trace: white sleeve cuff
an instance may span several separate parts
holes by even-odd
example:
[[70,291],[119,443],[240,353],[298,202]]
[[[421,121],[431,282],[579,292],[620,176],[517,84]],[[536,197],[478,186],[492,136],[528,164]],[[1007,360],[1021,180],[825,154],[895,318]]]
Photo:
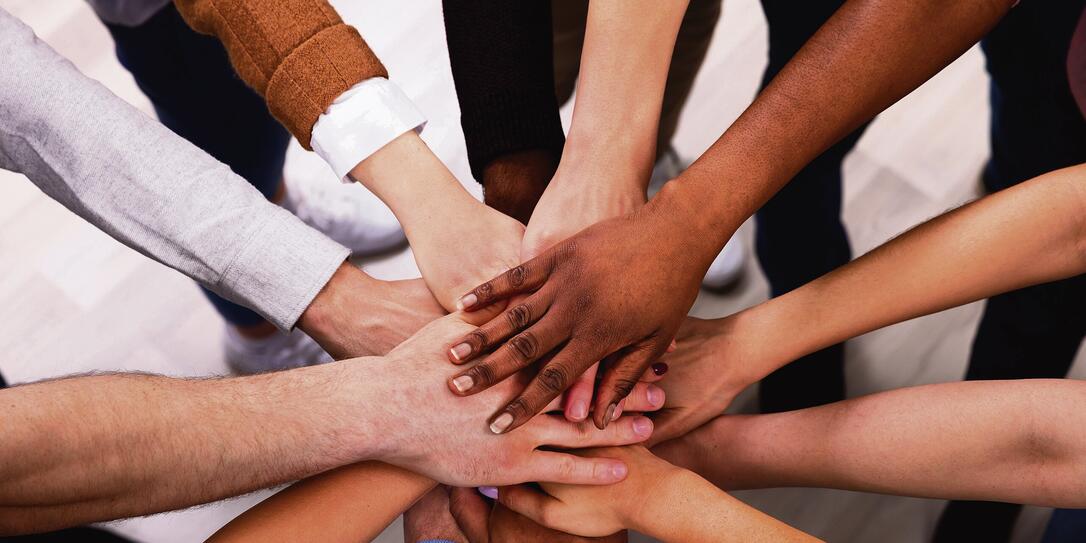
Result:
[[375,77],[360,82],[339,96],[318,119],[312,130],[311,145],[314,151],[328,163],[338,177],[345,183],[354,182],[346,176],[359,163],[399,136],[410,130],[421,131],[426,122],[425,117],[397,85],[383,77]]

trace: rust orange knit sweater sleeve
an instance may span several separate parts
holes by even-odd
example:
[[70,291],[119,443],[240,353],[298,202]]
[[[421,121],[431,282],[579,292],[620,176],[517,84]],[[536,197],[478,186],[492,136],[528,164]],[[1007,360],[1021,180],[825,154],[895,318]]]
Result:
[[270,112],[309,150],[312,129],[318,118],[338,96],[360,81],[373,77],[387,77],[387,72],[356,29],[346,24],[326,0],[175,0],[176,6],[189,25],[197,31],[215,36],[223,43],[239,76],[266,99]]

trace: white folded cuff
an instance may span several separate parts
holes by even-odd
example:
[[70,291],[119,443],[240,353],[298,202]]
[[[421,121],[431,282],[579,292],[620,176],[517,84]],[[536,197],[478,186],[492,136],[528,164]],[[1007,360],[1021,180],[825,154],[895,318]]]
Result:
[[339,96],[318,119],[312,130],[311,145],[315,152],[324,159],[344,183],[351,183],[348,173],[362,161],[396,138],[410,130],[421,131],[426,122],[425,117],[397,85],[383,77],[375,77],[360,82]]

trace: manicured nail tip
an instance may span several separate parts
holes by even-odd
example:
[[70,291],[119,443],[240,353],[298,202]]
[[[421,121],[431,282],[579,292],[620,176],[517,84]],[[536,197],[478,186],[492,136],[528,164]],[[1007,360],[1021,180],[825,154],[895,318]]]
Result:
[[494,500],[498,499],[498,490],[496,487],[482,486],[477,489],[480,494]]
[[495,434],[501,434],[505,432],[513,422],[513,416],[509,413],[503,413],[492,422],[490,426],[491,432]]
[[622,414],[623,410],[621,406],[618,406],[614,411],[611,416],[609,420],[614,421],[618,419]]
[[462,393],[466,392],[472,388],[474,384],[474,380],[471,376],[463,375],[456,378],[452,381],[454,386],[458,391]]
[[463,310],[471,307],[475,305],[478,301],[477,296],[473,293],[469,293],[458,300],[457,305],[458,310]]
[[657,376],[661,376],[667,373],[669,366],[665,363],[660,362],[652,364],[652,369],[653,373]]
[[651,435],[653,428],[651,420],[646,417],[637,417],[633,423],[633,429],[638,436],[647,437]]
[[614,419],[615,411],[617,404],[613,403],[607,407],[603,421],[603,426],[599,429],[603,429],[608,425],[606,424]]
[[577,401],[570,407],[570,417],[579,422],[585,420],[588,414],[588,406],[586,401]]
[[459,362],[464,360],[472,351],[471,346],[467,343],[461,343],[450,349],[450,353],[455,360]]

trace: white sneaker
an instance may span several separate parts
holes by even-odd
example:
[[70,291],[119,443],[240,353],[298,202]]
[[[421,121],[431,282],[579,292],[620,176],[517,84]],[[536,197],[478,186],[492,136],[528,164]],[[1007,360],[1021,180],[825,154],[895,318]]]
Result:
[[[741,236],[733,236],[714,260],[707,271],[702,283],[703,287],[710,290],[726,290],[735,284],[741,277],[745,269],[744,264],[746,256],[745,245]],[[650,198],[660,190],[665,183],[679,176],[689,164],[680,158],[673,148],[668,148],[660,157],[653,169],[648,192]]]
[[311,226],[352,250],[355,255],[369,255],[386,251],[403,244],[406,240],[404,233],[392,211],[365,187],[357,183],[343,184],[326,165],[321,163],[306,167],[292,168],[286,178],[286,196],[283,206]]
[[276,371],[331,362],[332,358],[313,340],[299,329],[286,333],[278,331],[274,334],[265,338],[255,339],[244,337],[231,325],[227,324],[224,339],[225,363],[236,373],[245,375]]

